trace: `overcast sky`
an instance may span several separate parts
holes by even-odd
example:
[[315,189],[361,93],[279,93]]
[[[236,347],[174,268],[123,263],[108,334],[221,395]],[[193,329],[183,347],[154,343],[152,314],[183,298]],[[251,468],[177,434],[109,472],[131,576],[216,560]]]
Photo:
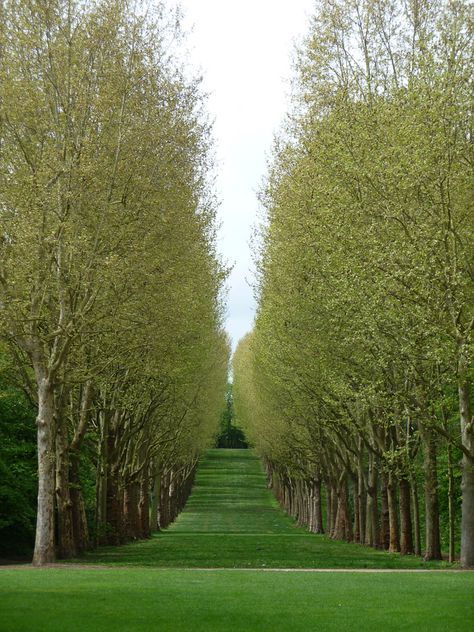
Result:
[[294,46],[308,30],[308,20],[315,0],[179,0],[185,15],[184,26],[186,31],[192,30],[188,38],[192,63],[204,76],[204,88],[209,94],[208,110],[215,122],[214,133],[217,143],[218,176],[217,191],[221,204],[219,216],[222,224],[219,241],[219,248],[225,259],[235,266],[229,280],[228,313],[226,327],[231,337],[234,349],[239,339],[252,328],[255,306],[252,293],[253,267],[249,241],[256,221],[259,206],[256,193],[266,172],[266,162],[271,147],[273,135],[282,121],[288,108],[289,83]]

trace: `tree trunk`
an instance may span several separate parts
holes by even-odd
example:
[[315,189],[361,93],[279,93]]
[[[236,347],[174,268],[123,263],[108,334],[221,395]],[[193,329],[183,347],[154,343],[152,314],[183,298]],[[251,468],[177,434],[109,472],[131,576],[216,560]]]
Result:
[[425,523],[426,531],[425,554],[424,558],[427,560],[441,560],[439,521],[438,490],[437,469],[437,452],[435,435],[432,429],[424,427],[421,430],[423,440],[424,454],[425,494]]
[[33,564],[39,566],[53,562],[55,558],[55,545],[54,540],[55,530],[54,509],[55,487],[55,464],[53,423],[54,425],[54,395],[52,385],[47,377],[42,374],[38,380],[38,405],[37,428],[38,456],[38,496],[36,534]]
[[150,529],[152,533],[160,530],[160,519],[159,512],[160,500],[161,478],[161,473],[157,473],[154,477],[152,497],[150,512]]
[[140,528],[139,505],[139,483],[135,481],[126,485],[124,492],[124,502],[125,532],[126,537],[134,539],[141,537]]
[[359,445],[358,470],[357,497],[354,501],[358,503],[359,523],[359,542],[363,545],[366,531],[366,516],[367,496],[364,477],[363,452],[363,444],[361,439]]
[[160,517],[160,527],[164,529],[168,526],[170,522],[169,511],[169,473],[165,472],[162,477],[161,485],[160,490],[160,505],[159,509]]
[[461,482],[462,498],[461,537],[461,567],[474,567],[474,434],[470,390],[470,385],[467,367],[460,362],[458,387],[462,444],[469,454],[463,452],[462,461],[462,478]]
[[448,471],[448,513],[449,531],[448,554],[448,559],[450,563],[453,563],[455,559],[455,521],[454,498],[454,475],[452,457],[452,447],[449,443],[447,447]]
[[332,537],[335,539],[341,540],[352,541],[352,524],[349,515],[348,500],[347,477],[345,474],[339,486],[339,491],[337,499],[337,512],[335,520],[335,524]]
[[338,507],[339,503],[338,500],[338,496],[337,489],[335,483],[331,487],[331,528],[330,537],[334,537],[334,533],[336,528],[336,523]]
[[312,515],[311,532],[320,534],[324,533],[322,513],[321,486],[321,479],[313,479],[312,488]]
[[101,435],[98,458],[97,471],[96,508],[95,525],[95,545],[106,544],[107,540],[107,494],[108,482],[107,478],[108,474],[108,443],[109,421],[107,412],[102,412],[99,418],[101,431]]
[[309,525],[310,517],[310,484],[307,480],[303,480],[301,485],[302,491],[301,497],[302,509],[301,507],[302,513],[302,521],[304,526],[306,527]]
[[56,436],[56,496],[58,539],[58,554],[60,558],[65,559],[74,557],[76,553],[73,530],[72,501],[70,494],[69,463],[69,456],[67,430],[61,420],[57,419],[56,423],[57,427]]
[[412,526],[410,500],[410,482],[405,478],[401,478],[399,482],[400,516],[400,552],[402,555],[413,554],[413,547]]
[[150,514],[149,491],[149,479],[147,473],[147,467],[146,472],[142,477],[140,482],[139,503],[139,507],[140,529],[142,538],[148,538],[151,532],[150,527]]
[[377,496],[377,470],[374,456],[371,454],[369,462],[369,467],[367,493],[367,502],[366,525],[365,542],[367,546],[379,547],[378,515]]
[[84,499],[82,493],[80,485],[79,468],[79,455],[75,452],[70,453],[70,494],[72,505],[72,512],[73,530],[76,553],[82,553],[90,548],[89,532],[87,522]]
[[331,487],[328,481],[325,486],[326,504],[326,532],[330,537],[332,530],[332,502]]
[[414,531],[414,551],[416,555],[421,555],[421,543],[420,520],[419,502],[418,491],[418,487],[417,482],[415,477],[413,477],[411,486],[412,498],[413,513]]
[[395,475],[390,471],[388,477],[387,493],[389,516],[389,531],[390,535],[389,548],[389,552],[398,552],[400,549],[397,503]]
[[69,447],[69,459],[70,463],[69,474],[69,491],[72,509],[72,520],[74,543],[76,553],[81,553],[89,548],[89,535],[84,501],[81,488],[79,468],[80,466],[80,449],[89,424],[90,409],[92,400],[92,383],[89,379],[81,390],[80,407],[80,412],[78,421],[73,438]]
[[118,473],[116,467],[109,466],[107,477],[106,515],[107,516],[106,529],[106,540],[108,544],[116,545],[120,543],[121,539],[122,525],[120,524],[122,512],[121,508],[120,495],[118,480]]
[[389,550],[390,544],[390,524],[389,515],[388,492],[387,488],[388,486],[388,477],[386,473],[383,473],[381,479],[381,517],[380,540],[380,547],[384,550]]
[[359,490],[358,488],[359,480],[357,475],[353,477],[353,506],[354,510],[353,531],[353,542],[360,542],[360,524],[359,501],[358,503],[359,495]]
[[301,479],[297,479],[295,483],[296,491],[296,509],[297,525],[303,527],[305,524],[304,498],[303,486],[303,482]]

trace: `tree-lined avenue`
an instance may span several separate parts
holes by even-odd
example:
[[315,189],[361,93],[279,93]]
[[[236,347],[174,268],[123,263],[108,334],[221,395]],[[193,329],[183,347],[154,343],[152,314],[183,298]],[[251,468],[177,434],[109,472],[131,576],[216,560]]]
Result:
[[427,563],[415,556],[401,556],[371,549],[363,546],[332,540],[325,536],[313,534],[297,526],[293,520],[281,511],[267,485],[260,461],[251,450],[211,449],[202,460],[197,471],[195,486],[184,510],[170,527],[147,540],[116,547],[103,547],[76,561],[82,563],[148,566],[152,567],[211,568],[390,568],[443,568],[443,563]]

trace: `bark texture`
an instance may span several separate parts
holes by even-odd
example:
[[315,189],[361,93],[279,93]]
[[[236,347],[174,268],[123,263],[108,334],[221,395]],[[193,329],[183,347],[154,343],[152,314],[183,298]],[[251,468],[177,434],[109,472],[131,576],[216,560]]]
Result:
[[411,554],[414,552],[413,547],[413,533],[411,515],[410,490],[410,482],[405,478],[401,478],[399,484],[400,524],[400,553],[403,555]]
[[38,380],[38,405],[37,428],[38,458],[38,496],[36,534],[33,561],[33,565],[38,566],[54,562],[55,558],[55,514],[54,510],[55,490],[55,461],[53,424],[54,426],[54,395],[53,388],[48,377],[42,374]]

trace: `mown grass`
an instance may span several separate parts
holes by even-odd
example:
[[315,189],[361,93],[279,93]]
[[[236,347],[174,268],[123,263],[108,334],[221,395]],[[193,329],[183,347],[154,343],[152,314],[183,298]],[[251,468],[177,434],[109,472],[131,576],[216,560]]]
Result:
[[295,525],[294,521],[282,512],[268,489],[260,462],[250,450],[217,450],[210,450],[200,464],[193,492],[184,511],[173,525],[150,539],[118,547],[104,547],[77,561],[95,563],[157,567],[220,568],[386,568],[400,569],[439,568],[449,566],[443,562],[426,563],[420,557],[391,554],[359,545],[336,541],[323,536],[311,534]]
[[474,575],[467,573],[319,573],[291,572],[166,570],[160,569],[122,569],[88,570],[87,569],[0,570],[0,630],[9,632],[150,631],[173,631],[211,632],[228,631],[263,632],[324,630],[329,631],[413,630],[434,632],[471,630],[474,619]]

